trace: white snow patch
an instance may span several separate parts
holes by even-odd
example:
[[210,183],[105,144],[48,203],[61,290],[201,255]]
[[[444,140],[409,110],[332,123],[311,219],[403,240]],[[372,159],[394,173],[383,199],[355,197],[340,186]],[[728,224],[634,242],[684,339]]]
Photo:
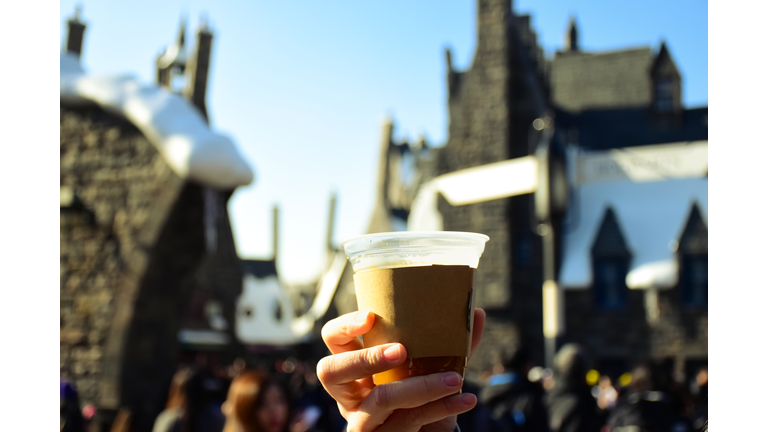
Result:
[[566,232],[563,244],[563,257],[559,284],[566,289],[589,288],[593,282],[591,259],[591,250],[608,206],[613,209],[631,255],[629,272],[626,278],[627,286],[632,289],[673,287],[678,281],[677,261],[670,245],[680,239],[694,204],[698,205],[706,224],[708,205],[708,178],[690,178],[651,182],[641,182],[625,181],[583,184],[575,189],[576,198],[568,211],[574,226],[565,228]]
[[178,95],[161,88],[140,85],[135,78],[128,76],[90,76],[83,71],[77,58],[62,52],[60,64],[60,99],[62,104],[73,106],[82,106],[95,103],[111,113],[123,116],[134,124],[158,150],[169,165],[180,177],[225,190],[250,184],[255,176],[249,165],[242,157],[230,138],[212,132],[201,113],[190,103]]

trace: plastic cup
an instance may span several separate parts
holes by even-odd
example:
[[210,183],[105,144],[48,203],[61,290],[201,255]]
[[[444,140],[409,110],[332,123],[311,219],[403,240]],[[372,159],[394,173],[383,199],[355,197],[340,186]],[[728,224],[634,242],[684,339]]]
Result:
[[376,316],[372,329],[363,336],[364,347],[370,347],[387,343],[398,342],[404,345],[408,354],[407,362],[394,369],[373,376],[376,385],[411,377],[455,370],[463,378],[470,350],[474,312],[473,302],[475,272],[489,237],[481,234],[458,232],[396,232],[366,235],[352,238],[341,243],[353,267],[358,310],[371,310]]

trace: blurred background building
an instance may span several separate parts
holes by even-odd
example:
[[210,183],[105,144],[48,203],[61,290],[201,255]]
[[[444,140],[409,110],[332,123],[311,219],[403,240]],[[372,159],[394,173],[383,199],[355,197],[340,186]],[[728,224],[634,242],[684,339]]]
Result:
[[195,52],[187,59],[183,26],[177,42],[157,61],[158,81],[155,86],[142,88],[131,79],[120,77],[89,77],[78,65],[85,27],[76,16],[68,21],[69,35],[61,61],[61,293],[61,373],[76,381],[83,403],[96,405],[100,423],[109,424],[119,407],[130,407],[136,427],[147,431],[165,403],[169,381],[181,361],[212,366],[231,363],[244,350],[235,337],[235,303],[241,291],[243,275],[235,248],[226,203],[236,187],[250,183],[254,175],[229,140],[212,133],[206,125],[205,91],[212,36],[203,26],[197,34]]
[[[645,357],[663,361],[682,378],[692,378],[707,358],[707,108],[687,109],[682,105],[682,75],[665,44],[607,52],[586,52],[580,48],[578,23],[573,19],[565,31],[565,44],[551,59],[545,57],[527,16],[514,13],[510,0],[478,0],[475,60],[466,71],[456,70],[450,49],[446,51],[449,133],[445,146],[422,139],[410,141],[395,138],[396,119],[385,120],[381,133],[375,204],[368,233],[425,228],[478,232],[491,236],[476,277],[476,305],[489,313],[484,339],[470,365],[470,377],[477,378],[494,368],[501,346],[525,344],[537,365],[545,365],[547,342],[542,285],[551,280],[557,290],[555,343],[580,342],[595,358],[598,371],[616,377]],[[95,404],[102,424],[109,425],[118,408],[130,407],[137,427],[146,429],[164,405],[170,380],[179,363],[192,363],[212,368],[230,365],[239,357],[249,364],[286,365],[285,358],[316,360],[327,354],[319,333],[326,320],[357,309],[351,268],[333,240],[336,202],[306,218],[328,218],[325,267],[315,283],[288,286],[277,272],[279,211],[275,207],[272,258],[246,259],[237,256],[227,205],[234,190],[251,182],[253,174],[231,141],[210,131],[205,100],[214,34],[203,23],[190,44],[182,22],[176,41],[156,58],[156,84],[145,88],[128,78],[88,76],[78,64],[86,26],[76,17],[70,19],[61,67],[61,372],[76,382],[84,403]],[[509,162],[519,161],[510,172],[534,173],[529,185],[517,187],[518,178],[492,176],[466,186],[478,196],[458,204],[436,185],[446,176]],[[515,191],[496,195],[486,192],[501,187]],[[179,158],[179,148],[192,156]]]
[[[664,361],[681,377],[692,377],[707,358],[707,108],[687,109],[682,105],[680,73],[665,44],[607,52],[585,52],[580,48],[578,23],[572,19],[565,33],[565,45],[550,59],[545,59],[527,15],[514,14],[509,0],[490,0],[477,3],[477,47],[471,68],[463,72],[453,69],[450,50],[446,51],[449,119],[449,137],[445,147],[431,148],[424,142],[402,143],[392,141],[393,121],[383,124],[377,200],[369,232],[430,228],[484,233],[491,236],[477,273],[476,305],[489,312],[484,338],[469,367],[476,373],[491,370],[500,346],[522,343],[530,348],[536,364],[545,364],[543,284],[546,252],[541,239],[549,234],[554,246],[552,255],[558,300],[557,345],[578,341],[595,356],[597,369],[615,377],[643,357]],[[538,188],[549,188],[549,212],[543,225],[536,195],[522,189],[499,199],[479,198],[467,205],[452,205],[438,192],[434,217],[411,214],[412,206],[434,177],[517,159],[523,163],[535,157],[543,136],[542,129],[548,130],[549,178],[538,179]],[[336,297],[340,312],[355,310],[353,285],[348,277]],[[477,196],[515,178],[509,176],[472,184]],[[539,173],[546,172],[539,158]]]

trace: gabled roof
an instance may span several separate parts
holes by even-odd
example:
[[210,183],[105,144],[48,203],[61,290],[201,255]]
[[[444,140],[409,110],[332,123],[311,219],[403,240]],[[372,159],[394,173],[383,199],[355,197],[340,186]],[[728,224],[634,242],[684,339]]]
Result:
[[606,210],[597,235],[592,247],[592,255],[598,257],[623,257],[631,255],[627,247],[625,240],[613,209],[609,206]]
[[689,217],[684,231],[679,242],[678,250],[682,253],[693,254],[708,254],[708,228],[702,216],[698,203],[693,203]]
[[645,47],[620,51],[601,53],[591,53],[576,51],[557,53],[551,62],[550,83],[552,100],[556,107],[570,111],[580,111],[586,109],[613,108],[649,106],[652,96],[649,72],[654,56],[650,47]]
[[653,62],[650,69],[651,75],[671,75],[679,77],[679,71],[667,47],[665,42],[662,42],[659,52]]
[[582,184],[573,190],[573,204],[569,207],[567,218],[570,222],[566,227],[563,240],[562,263],[559,274],[559,285],[566,289],[589,288],[594,282],[591,263],[593,246],[602,242],[601,237],[607,207],[611,208],[620,225],[624,244],[631,254],[629,272],[626,279],[629,289],[658,288],[669,288],[674,286],[679,278],[674,245],[682,239],[684,230],[690,219],[691,206],[695,204],[700,211],[701,221],[706,224],[708,204],[708,180],[704,178],[685,178],[662,181],[647,181],[637,182],[632,180],[597,182]]

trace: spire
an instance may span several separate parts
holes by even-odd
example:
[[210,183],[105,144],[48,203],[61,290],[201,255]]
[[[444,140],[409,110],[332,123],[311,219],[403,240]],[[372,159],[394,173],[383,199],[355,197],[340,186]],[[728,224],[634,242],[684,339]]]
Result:
[[158,58],[157,63],[158,69],[168,69],[174,66],[179,67],[182,69],[186,67],[187,57],[186,48],[185,44],[186,20],[182,18],[176,43],[175,43],[168,47],[164,53]]
[[576,22],[576,18],[573,16],[571,16],[567,33],[566,32],[565,52],[574,51],[572,52],[579,51],[578,36],[578,32]]

